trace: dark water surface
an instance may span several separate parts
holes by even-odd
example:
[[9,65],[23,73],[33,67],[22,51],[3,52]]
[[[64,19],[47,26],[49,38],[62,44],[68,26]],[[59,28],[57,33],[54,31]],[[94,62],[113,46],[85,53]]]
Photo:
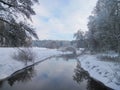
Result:
[[110,90],[110,89],[106,87],[102,84],[95,81],[91,78],[89,77],[88,73],[83,70],[80,65],[80,62],[77,60],[73,58],[73,59],[63,56],[63,58],[59,57],[60,58],[53,58],[49,60],[43,62],[37,65],[27,69],[26,70],[19,73],[12,77],[7,80],[3,81],[0,81],[0,90]]

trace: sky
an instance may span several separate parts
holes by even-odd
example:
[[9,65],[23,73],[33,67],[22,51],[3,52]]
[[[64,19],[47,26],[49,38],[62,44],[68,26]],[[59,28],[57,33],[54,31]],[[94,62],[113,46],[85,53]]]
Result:
[[41,4],[35,4],[34,7],[33,7],[36,13],[36,15],[32,17],[33,23],[32,23],[36,30],[35,30],[38,35],[39,39],[42,40],[73,40],[73,34],[79,30],[80,29],[84,31],[86,31],[88,30],[87,26],[88,18],[92,11],[95,6],[97,0],[39,0],[39,3]]

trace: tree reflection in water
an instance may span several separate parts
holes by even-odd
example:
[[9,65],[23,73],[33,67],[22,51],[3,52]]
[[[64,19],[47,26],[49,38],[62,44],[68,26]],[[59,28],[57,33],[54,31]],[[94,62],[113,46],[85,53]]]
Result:
[[0,81],[0,89],[2,87],[3,83],[3,81]]
[[29,68],[28,68],[21,72],[16,74],[8,79],[8,82],[10,86],[13,86],[16,81],[19,82],[26,82],[30,81],[35,74],[34,66],[33,66]]
[[71,59],[75,59],[76,61],[77,57],[76,59],[76,54],[62,54],[64,55],[57,56],[56,59],[59,60],[57,59],[62,58],[62,60],[66,60],[67,61]]
[[81,61],[77,60],[77,64],[75,70],[74,68],[75,76],[74,74],[73,78],[76,82],[80,84],[82,82],[85,80],[88,80],[88,73],[87,72],[82,69],[84,68],[81,68],[80,62]]
[[89,76],[88,72],[87,72],[82,68],[81,67],[80,61],[78,59],[77,61],[77,65],[75,69],[74,68],[74,73],[75,73],[73,77],[73,81],[74,80],[79,84],[83,82],[85,79],[87,81],[87,85],[86,89],[89,90],[112,90],[112,89],[105,86],[105,85],[98,81],[96,81]]

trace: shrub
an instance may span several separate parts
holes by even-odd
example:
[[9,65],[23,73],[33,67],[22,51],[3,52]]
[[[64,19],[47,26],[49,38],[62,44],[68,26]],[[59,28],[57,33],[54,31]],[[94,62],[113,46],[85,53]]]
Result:
[[106,56],[98,56],[99,59],[104,61],[115,62],[120,62],[120,57],[116,57]]
[[27,62],[33,62],[34,64],[35,54],[31,49],[32,48],[24,48],[20,49],[20,47],[15,54],[14,52],[13,59],[24,62],[26,66],[27,64]]

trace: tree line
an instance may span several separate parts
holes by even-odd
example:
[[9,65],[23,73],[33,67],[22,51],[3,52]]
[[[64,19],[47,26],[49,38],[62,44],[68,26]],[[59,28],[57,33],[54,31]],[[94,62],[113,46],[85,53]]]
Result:
[[[88,32],[87,32],[84,34],[82,34],[82,31],[81,34],[78,34],[82,36],[84,40],[87,45],[86,45],[89,50],[94,51],[107,51],[112,50],[120,53],[120,1],[118,0],[98,0],[94,9],[92,13],[89,17],[88,28]],[[77,34],[80,33],[80,32],[77,32]],[[79,39],[80,40],[81,36]],[[77,37],[76,38],[77,40]]]

